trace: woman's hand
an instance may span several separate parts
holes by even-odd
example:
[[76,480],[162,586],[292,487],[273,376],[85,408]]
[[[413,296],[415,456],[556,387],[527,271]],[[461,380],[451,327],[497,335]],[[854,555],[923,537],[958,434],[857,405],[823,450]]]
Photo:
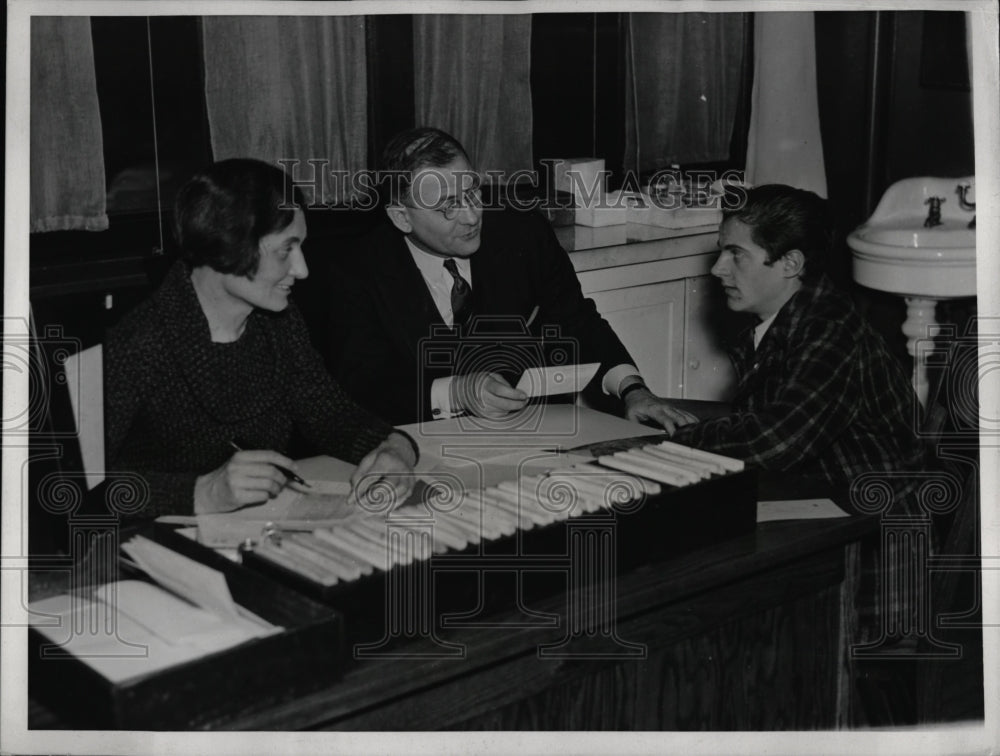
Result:
[[[354,505],[367,499],[377,504],[386,497],[391,497],[394,506],[401,504],[408,496],[412,490],[415,480],[413,469],[417,461],[415,451],[406,436],[393,432],[382,443],[362,459],[351,479],[352,491],[348,501]],[[388,485],[389,491],[382,487]]]
[[225,464],[213,471],[197,478],[194,491],[194,510],[196,514],[228,512],[245,505],[263,502],[277,495],[288,482],[284,474],[279,471],[276,466],[281,466],[294,471],[296,467],[295,462],[282,454],[267,450],[245,450],[236,452]]

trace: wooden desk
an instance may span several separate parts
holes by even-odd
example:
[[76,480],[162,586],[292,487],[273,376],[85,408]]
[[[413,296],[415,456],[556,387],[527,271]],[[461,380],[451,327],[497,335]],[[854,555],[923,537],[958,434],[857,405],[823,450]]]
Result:
[[[845,554],[854,542],[877,531],[877,520],[866,518],[762,523],[754,534],[620,575],[617,585],[617,637],[647,647],[643,658],[583,658],[586,653],[609,649],[597,639],[577,639],[568,648],[577,658],[539,659],[539,645],[559,642],[566,632],[559,628],[467,629],[441,633],[442,639],[465,645],[465,658],[369,659],[352,662],[342,678],[314,693],[210,724],[223,729],[274,730],[311,729],[378,730],[489,729],[806,729],[845,726],[848,722],[850,678],[847,660],[851,606],[842,600],[842,588],[854,578],[845,569]],[[33,705],[28,718],[33,729],[59,726],[48,713]],[[562,598],[532,608],[565,613]],[[392,649],[405,654],[406,644]]]

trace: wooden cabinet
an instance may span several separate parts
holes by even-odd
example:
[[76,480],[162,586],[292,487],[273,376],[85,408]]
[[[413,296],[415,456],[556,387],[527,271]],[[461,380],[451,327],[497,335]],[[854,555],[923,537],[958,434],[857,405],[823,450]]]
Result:
[[658,395],[677,397],[682,396],[683,388],[685,281],[670,281],[590,293],[598,309],[616,332],[637,362],[638,367],[652,391]]
[[722,295],[709,270],[715,259],[714,237],[706,235],[665,239],[600,249],[599,267],[592,267],[583,256],[588,251],[577,251],[572,254],[584,294],[591,298],[625,344],[651,389],[660,396],[720,401],[731,398],[735,385],[735,373],[722,344],[721,316],[726,312]]
[[728,355],[723,347],[722,321],[726,306],[722,291],[714,277],[705,275],[685,280],[683,355],[682,360],[682,397],[688,399],[715,400],[728,400],[732,398],[736,379],[734,369]]

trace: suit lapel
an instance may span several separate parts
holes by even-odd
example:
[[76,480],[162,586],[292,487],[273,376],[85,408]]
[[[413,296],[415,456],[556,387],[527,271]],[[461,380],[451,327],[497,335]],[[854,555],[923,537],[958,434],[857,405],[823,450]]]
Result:
[[385,256],[376,266],[374,274],[384,297],[384,306],[388,313],[387,321],[392,329],[397,329],[404,344],[415,360],[418,359],[419,341],[430,336],[432,326],[446,327],[422,276],[402,236],[393,229],[383,229],[389,236],[387,243],[381,247]]
[[503,319],[507,327],[518,318],[529,319],[533,305],[541,303],[534,300],[532,274],[527,261],[519,254],[515,244],[500,226],[491,227],[491,221],[503,221],[502,216],[486,212],[483,219],[484,223],[481,248],[470,258],[472,279],[474,315],[486,314]]
[[504,313],[504,292],[510,292],[509,280],[512,273],[511,266],[504,264],[504,254],[501,242],[489,233],[488,222],[489,213],[484,212],[481,247],[470,257],[471,281],[473,296],[473,314],[497,314]]

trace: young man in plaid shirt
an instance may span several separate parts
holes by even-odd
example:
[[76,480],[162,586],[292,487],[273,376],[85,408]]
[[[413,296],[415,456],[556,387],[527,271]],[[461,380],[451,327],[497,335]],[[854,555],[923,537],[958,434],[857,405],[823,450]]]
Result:
[[823,263],[832,243],[832,227],[826,202],[814,193],[782,185],[768,185],[745,190],[745,201],[737,209],[726,211],[719,232],[720,255],[711,271],[722,283],[730,310],[751,315],[754,323],[743,332],[731,352],[739,382],[730,414],[679,428],[672,437],[676,442],[733,456],[763,470],[792,472],[845,490],[861,473],[909,470],[919,463],[920,452],[912,424],[916,399],[907,375],[880,338],[854,308],[848,295],[835,289],[823,272]]
[[[913,425],[916,398],[907,375],[880,338],[855,309],[848,295],[835,289],[821,268],[834,238],[826,202],[814,193],[782,185],[766,185],[747,190],[744,204],[725,213],[719,232],[720,256],[711,271],[722,283],[730,310],[751,316],[752,323],[741,335],[731,352],[738,377],[738,389],[729,414],[680,427],[672,436],[676,442],[740,458],[760,470],[779,472],[768,484],[794,478],[793,486],[819,486],[840,500],[868,500],[867,487],[880,499],[887,483],[894,496],[883,514],[910,515],[918,513],[910,472],[921,467],[921,451]],[[857,639],[882,647],[911,648],[913,639],[886,630],[916,610],[911,592],[888,591],[912,563],[911,545],[866,543],[862,550],[852,550],[859,627]]]

